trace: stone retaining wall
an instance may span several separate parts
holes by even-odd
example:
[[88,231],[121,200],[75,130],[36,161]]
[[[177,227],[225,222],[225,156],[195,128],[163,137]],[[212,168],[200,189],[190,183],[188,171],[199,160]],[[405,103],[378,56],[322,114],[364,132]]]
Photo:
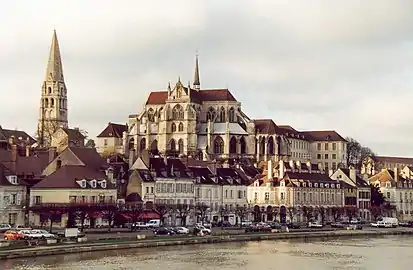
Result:
[[107,243],[81,244],[69,245],[46,246],[30,248],[5,250],[0,252],[0,260],[25,257],[53,255],[97,251],[136,248],[141,248],[178,245],[203,244],[228,242],[278,240],[323,238],[346,237],[364,237],[373,236],[396,235],[413,235],[413,230],[390,230],[388,231],[337,231],[302,233],[298,232],[288,233],[258,234],[244,234],[236,235],[214,236],[197,237],[161,239],[139,240],[115,244]]

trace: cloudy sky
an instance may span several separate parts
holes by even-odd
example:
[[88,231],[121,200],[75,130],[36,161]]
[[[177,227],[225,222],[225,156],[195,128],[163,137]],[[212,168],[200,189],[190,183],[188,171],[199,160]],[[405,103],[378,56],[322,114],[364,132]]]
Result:
[[33,134],[36,128],[41,87],[44,77],[53,28],[57,30],[62,56],[69,101],[69,125],[88,130],[91,137],[95,137],[109,121],[125,123],[129,114],[138,113],[151,90],[165,89],[169,80],[174,84],[180,75],[183,82],[192,81],[195,52],[199,50],[201,82],[203,88],[229,88],[237,99],[242,102],[244,111],[252,118],[272,118],[278,124],[289,124],[297,129],[308,130],[334,129],[344,136],[354,137],[381,155],[413,156],[413,1],[381,0],[311,0],[251,0],[186,0],[145,1],[133,0],[79,0],[63,1],[41,0],[14,0],[4,4],[0,10],[0,84],[2,95],[0,99],[0,124],[4,128],[23,129]]

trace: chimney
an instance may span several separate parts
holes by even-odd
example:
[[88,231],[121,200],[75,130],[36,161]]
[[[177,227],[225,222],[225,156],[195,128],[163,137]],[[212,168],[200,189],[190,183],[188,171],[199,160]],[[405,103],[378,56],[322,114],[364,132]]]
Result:
[[25,149],[26,147],[26,157],[29,157],[30,155],[30,146],[28,145],[26,145]]
[[294,171],[294,161],[292,160],[290,160],[289,163],[290,166],[292,171]]
[[17,145],[13,144],[11,146],[11,158],[13,163],[15,163],[17,161],[17,157],[18,153]]
[[115,183],[114,179],[114,175],[113,168],[111,167],[107,169],[107,174],[106,172],[109,181],[112,183]]
[[357,179],[356,176],[357,178],[356,173],[356,169],[354,169],[354,168],[350,166],[349,171],[349,178],[354,182],[352,183],[356,183]]
[[394,181],[397,182],[398,182],[399,175],[397,174],[399,174],[398,169],[396,166],[394,169]]
[[13,135],[9,137],[9,143],[10,145],[14,145],[15,143],[15,139]]
[[49,157],[49,163],[53,161],[56,157],[56,147],[50,147],[48,151]]
[[281,160],[279,162],[279,177],[280,179],[284,178],[285,170],[284,162],[285,161]]
[[268,163],[267,168],[268,180],[273,180],[273,167],[272,160],[269,160]]
[[301,162],[297,160],[296,162],[296,166],[298,170],[298,172],[302,173],[301,172]]
[[60,169],[62,165],[62,160],[61,162],[60,157],[56,162],[56,170]]

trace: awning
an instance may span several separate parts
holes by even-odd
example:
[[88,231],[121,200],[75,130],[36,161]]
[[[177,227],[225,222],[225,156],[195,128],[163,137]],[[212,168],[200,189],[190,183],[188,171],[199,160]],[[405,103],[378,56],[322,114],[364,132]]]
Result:
[[145,212],[147,213],[142,213],[139,217],[139,219],[158,219],[160,218],[159,214],[152,212]]
[[130,215],[123,213],[121,214],[120,215],[120,216],[127,220],[131,220],[132,219]]

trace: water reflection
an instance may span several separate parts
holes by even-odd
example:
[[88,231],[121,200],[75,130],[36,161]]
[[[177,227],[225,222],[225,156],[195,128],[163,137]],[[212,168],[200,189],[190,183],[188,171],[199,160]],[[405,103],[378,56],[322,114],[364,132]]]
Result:
[[413,238],[407,237],[384,237],[380,238],[364,239],[360,238],[354,239],[307,242],[293,241],[272,241],[237,243],[167,247],[163,247],[147,249],[136,249],[63,255],[57,256],[32,258],[4,261],[0,265],[0,269],[31,269],[38,270],[43,269],[76,270],[97,269],[101,270],[110,269],[132,269],[151,270],[156,269],[191,270],[195,269],[200,270],[218,269],[222,270],[243,269],[258,269],[262,270],[273,269],[338,269],[382,269],[386,265],[391,265],[394,270],[412,269],[413,261],[413,256],[410,251],[413,244]]

